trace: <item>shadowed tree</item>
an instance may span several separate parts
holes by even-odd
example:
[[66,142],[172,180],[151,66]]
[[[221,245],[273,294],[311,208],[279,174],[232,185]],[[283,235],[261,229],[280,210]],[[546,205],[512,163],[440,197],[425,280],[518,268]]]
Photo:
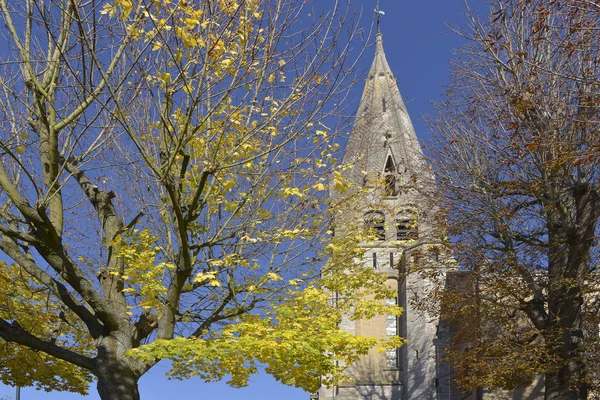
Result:
[[460,33],[470,41],[459,51],[453,64],[446,101],[438,107],[439,114],[430,121],[438,142],[434,152],[434,162],[452,233],[456,239],[456,255],[461,265],[471,268],[477,285],[472,302],[457,297],[448,309],[457,322],[457,337],[465,339],[449,354],[465,387],[511,387],[528,383],[537,374],[545,375],[546,399],[586,399],[591,387],[598,384],[598,312],[598,278],[596,238],[600,213],[598,156],[599,84],[598,12],[596,2],[574,1],[525,1],[499,0],[491,2],[491,13],[483,20],[469,13],[470,31]]

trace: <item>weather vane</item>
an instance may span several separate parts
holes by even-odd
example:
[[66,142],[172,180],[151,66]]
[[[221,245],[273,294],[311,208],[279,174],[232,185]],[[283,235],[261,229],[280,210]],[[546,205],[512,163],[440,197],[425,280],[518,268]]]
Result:
[[381,16],[385,15],[385,12],[380,10],[379,7],[379,0],[377,0],[375,12],[377,17],[377,32],[380,33],[380,20]]

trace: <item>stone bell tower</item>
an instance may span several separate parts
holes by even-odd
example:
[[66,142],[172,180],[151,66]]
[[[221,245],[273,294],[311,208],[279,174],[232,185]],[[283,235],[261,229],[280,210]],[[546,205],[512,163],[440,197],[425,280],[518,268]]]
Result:
[[440,255],[433,239],[435,209],[426,197],[424,188],[433,178],[418,141],[410,118],[384,52],[382,34],[377,33],[374,59],[365,83],[365,87],[342,163],[352,166],[345,172],[347,178],[357,187],[366,188],[366,194],[335,220],[336,234],[344,234],[344,224],[349,218],[363,223],[375,233],[375,241],[361,244],[365,250],[364,268],[374,268],[388,275],[387,285],[397,290],[397,302],[406,312],[399,318],[392,315],[357,321],[343,320],[342,328],[357,335],[383,338],[393,334],[408,339],[408,345],[381,354],[374,350],[359,362],[348,367],[348,373],[354,378],[351,384],[318,390],[319,400],[331,399],[422,400],[438,399],[442,393],[437,340],[438,321],[429,317],[417,309],[415,299],[431,288],[431,283],[412,268],[417,259],[436,264]]

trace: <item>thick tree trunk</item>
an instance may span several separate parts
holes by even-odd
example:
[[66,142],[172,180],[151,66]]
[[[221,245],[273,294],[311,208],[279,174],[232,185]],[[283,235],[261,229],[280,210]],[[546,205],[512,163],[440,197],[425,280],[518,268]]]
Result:
[[[588,278],[590,253],[595,239],[595,233],[600,215],[598,210],[599,200],[598,193],[587,184],[577,184],[572,190],[572,197],[561,198],[556,204],[563,204],[572,220],[563,216],[564,212],[558,212],[558,207],[548,214],[548,230],[552,245],[549,254],[549,266],[548,321],[546,342],[549,347],[549,353],[560,360],[559,368],[546,375],[545,400],[583,400],[588,398],[587,369],[584,355],[585,349],[583,323],[584,287]],[[554,187],[560,187],[559,182],[553,182]]]
[[584,350],[584,336],[582,326],[583,321],[581,316],[583,303],[580,288],[576,285],[567,286],[564,282],[560,282],[558,291],[551,293],[549,304],[549,317],[555,324],[549,323],[550,327],[546,341],[549,353],[555,360],[559,360],[559,365],[557,369],[547,374],[545,378],[545,400],[582,400],[587,399],[587,388],[585,381],[587,369],[582,354]]
[[139,377],[129,368],[125,362],[112,362],[107,360],[100,365],[96,373],[98,379],[97,388],[99,395],[102,400],[140,400],[138,388],[138,381]]
[[138,389],[137,378],[129,371],[120,371],[126,373],[120,373],[118,369],[114,371],[109,371],[102,376],[98,376],[98,382],[97,387],[99,395],[102,400],[140,400],[140,397]]
[[557,371],[545,375],[545,400],[583,400],[587,399],[587,391],[585,385],[581,384],[578,385],[573,383],[573,375],[577,373],[573,370],[573,366],[566,365]]
[[551,324],[550,334],[546,339],[549,353],[560,363],[557,369],[546,375],[546,381],[545,400],[580,400],[587,399],[587,390],[584,382],[586,375],[586,365],[582,355],[584,348],[581,312],[583,303],[579,288],[575,286],[569,287],[563,285],[562,289],[551,298],[549,303],[550,317],[555,320],[555,324]]
[[99,395],[102,400],[139,400],[138,381],[140,375],[134,370],[131,359],[127,359],[123,354],[127,348],[127,336],[114,333],[112,335],[104,338],[98,348],[98,355],[96,359],[96,368],[94,372],[98,379],[97,388]]

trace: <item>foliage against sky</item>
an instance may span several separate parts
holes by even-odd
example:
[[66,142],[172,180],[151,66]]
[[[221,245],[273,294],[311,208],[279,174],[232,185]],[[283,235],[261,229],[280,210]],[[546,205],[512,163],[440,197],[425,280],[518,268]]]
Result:
[[[122,0],[100,4],[58,0],[42,4],[31,1],[15,4],[0,3],[11,46],[0,83],[2,132],[0,248],[9,259],[0,269],[3,286],[12,289],[0,295],[1,372],[3,383],[85,392],[91,377],[96,377],[101,398],[138,399],[136,380],[161,359],[172,358],[176,378],[196,375],[214,381],[229,373],[232,385],[243,386],[259,362],[284,383],[314,391],[322,374],[340,380],[342,368],[329,361],[333,357],[349,363],[378,343],[373,339],[355,337],[336,328],[342,311],[358,317],[399,310],[381,303],[389,295],[377,273],[357,271],[353,263],[362,231],[328,244],[326,195],[330,173],[339,189],[345,188],[337,167],[335,133],[327,118],[336,112],[333,101],[343,97],[345,77],[353,62],[346,59],[354,30],[343,7],[311,8],[310,20],[304,20],[308,4],[301,1],[222,0],[197,4],[164,0],[150,3]],[[338,307],[328,304],[327,288],[340,292],[348,300]],[[376,301],[358,303],[360,291],[373,294]],[[321,280],[315,280],[326,256],[332,257]],[[399,346],[400,339],[386,345]]]

